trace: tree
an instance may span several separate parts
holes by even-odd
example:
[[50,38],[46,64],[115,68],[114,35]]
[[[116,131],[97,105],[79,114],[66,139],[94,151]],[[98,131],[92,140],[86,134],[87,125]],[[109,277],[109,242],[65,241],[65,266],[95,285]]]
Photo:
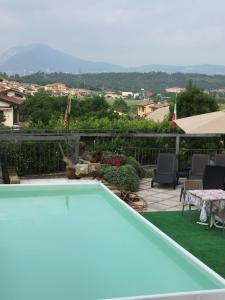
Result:
[[[21,111],[25,118],[33,124],[40,124],[48,127],[50,121],[59,119],[63,117],[66,109],[67,103],[67,96],[57,97],[50,96],[47,92],[43,90],[33,96],[29,96],[24,102],[21,107]],[[95,96],[91,96],[83,99],[76,98],[72,98],[70,119],[77,118],[89,118],[94,116],[98,118],[103,118],[107,117],[111,120],[118,117],[118,114],[115,114],[110,108],[108,104],[103,97]]]
[[122,99],[116,99],[113,104],[112,106],[113,110],[124,113],[128,113],[129,108],[128,107],[127,103]]
[[81,113],[85,115],[91,114],[92,115],[97,112],[105,112],[109,109],[109,105],[108,104],[104,98],[105,97],[97,96],[91,96],[84,98],[84,100],[82,102],[82,108]]
[[45,125],[47,125],[51,118],[54,117],[59,117],[63,115],[65,111],[67,103],[67,97],[51,97],[46,91],[42,90],[34,95],[35,96],[28,96],[26,100],[22,105],[21,108],[22,113],[26,119],[30,121],[34,124],[36,124],[40,122],[44,124]]
[[[187,85],[186,90],[182,93],[180,93],[177,97],[176,104],[177,102],[177,117],[180,118],[187,117],[200,114],[213,112],[219,110],[219,107],[217,101],[215,97],[208,94],[201,89],[195,85],[193,85],[193,81],[189,81]],[[171,113],[173,112],[174,102],[174,100],[170,108]]]

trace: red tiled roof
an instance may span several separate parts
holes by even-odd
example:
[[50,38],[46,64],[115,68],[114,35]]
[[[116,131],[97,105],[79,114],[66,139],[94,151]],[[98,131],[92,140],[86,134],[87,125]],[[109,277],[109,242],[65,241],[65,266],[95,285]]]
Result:
[[7,88],[3,91],[6,93],[10,91],[12,91],[22,95],[24,95],[24,92],[22,92],[18,89],[14,88],[7,87],[9,88]]
[[146,96],[149,97],[153,96],[153,92],[150,90],[149,89],[146,93]]
[[0,94],[0,100],[2,100],[12,104],[21,105],[24,101],[23,99],[16,97],[10,97],[5,95],[1,93]]

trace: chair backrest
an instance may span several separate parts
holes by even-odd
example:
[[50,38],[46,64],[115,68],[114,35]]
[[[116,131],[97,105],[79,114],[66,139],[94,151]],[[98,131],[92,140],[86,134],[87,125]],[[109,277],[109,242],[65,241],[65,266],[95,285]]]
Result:
[[188,179],[184,181],[184,191],[193,190],[202,190],[203,188],[203,181],[201,180],[190,180]]
[[158,155],[157,164],[157,172],[161,173],[165,173],[174,172],[178,170],[178,165],[177,161],[176,154],[170,153],[161,153]]
[[215,157],[215,165],[220,166],[225,166],[225,154],[216,154]]
[[193,154],[192,159],[192,165],[191,172],[193,177],[195,176],[201,178],[203,175],[206,165],[208,165],[210,161],[210,156],[207,154]]
[[203,177],[203,189],[224,189],[225,187],[225,167],[223,166],[209,166],[209,165],[205,167],[205,169]]

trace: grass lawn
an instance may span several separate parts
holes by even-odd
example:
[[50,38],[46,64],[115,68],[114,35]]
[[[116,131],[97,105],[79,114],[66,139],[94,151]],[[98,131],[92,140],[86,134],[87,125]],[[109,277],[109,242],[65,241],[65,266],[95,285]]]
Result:
[[191,253],[223,277],[225,278],[225,239],[222,234],[222,229],[214,228],[210,230],[206,229],[206,226],[196,224],[199,214],[197,211],[187,212],[182,216],[180,211],[176,212],[149,212],[144,214],[144,217],[147,219],[165,233]]
[[[144,101],[139,100],[135,100],[131,99],[133,100],[124,100],[128,106],[129,108],[129,113],[135,113],[136,115],[137,111],[137,105],[141,103],[142,102]],[[115,100],[111,99],[107,99],[105,100],[109,103],[108,104],[112,106]]]
[[[135,99],[127,100],[125,99],[124,101],[126,102],[128,106],[136,106],[144,101],[142,100],[133,100]],[[109,105],[112,105],[113,104],[115,100],[113,99],[106,99],[106,101],[107,101]]]

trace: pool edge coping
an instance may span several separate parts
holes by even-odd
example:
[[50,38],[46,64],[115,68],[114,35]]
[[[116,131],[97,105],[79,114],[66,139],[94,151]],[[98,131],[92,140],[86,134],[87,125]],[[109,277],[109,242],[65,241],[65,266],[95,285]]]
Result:
[[[146,226],[151,228],[172,245],[177,249],[200,267],[211,275],[216,280],[224,285],[224,288],[216,289],[205,290],[186,292],[169,293],[150,295],[145,295],[126,297],[109,298],[105,298],[105,300],[120,300],[142,300],[165,299],[169,299],[200,300],[221,300],[225,299],[225,279],[188,251],[171,238],[161,230],[145,218],[126,203],[114,193],[105,185],[101,181],[95,180],[80,180],[75,182],[64,182],[60,184],[59,182],[36,183],[16,184],[12,184],[8,185],[4,184],[0,184],[0,188],[3,187],[8,188],[11,186],[17,187],[22,186],[36,186],[40,185],[44,186],[67,185],[69,186],[74,185],[98,185],[100,186],[109,193],[115,198],[125,207],[131,212],[137,216]],[[218,297],[214,297],[218,295]],[[203,297],[206,296],[207,298]]]
[[[167,294],[151,295],[131,297],[113,298],[112,299],[116,300],[118,299],[125,300],[160,299],[166,299],[172,297],[174,300],[176,296],[181,297],[191,295],[189,296],[195,295],[198,297],[205,294],[221,294],[225,297],[225,279],[209,267],[199,259],[184,248],[166,234],[161,230],[145,218],[121,199],[115,194],[106,186],[101,182],[97,182],[101,186],[116,198],[121,204],[125,206],[131,211],[149,227],[153,229],[158,233],[166,240],[177,249],[185,255],[191,260],[193,261],[204,270],[207,272],[218,281],[224,285],[224,288],[218,289],[214,289],[198,291],[186,292],[171,293]],[[203,300],[203,298],[196,298],[196,300]],[[217,299],[211,298],[212,300]]]

